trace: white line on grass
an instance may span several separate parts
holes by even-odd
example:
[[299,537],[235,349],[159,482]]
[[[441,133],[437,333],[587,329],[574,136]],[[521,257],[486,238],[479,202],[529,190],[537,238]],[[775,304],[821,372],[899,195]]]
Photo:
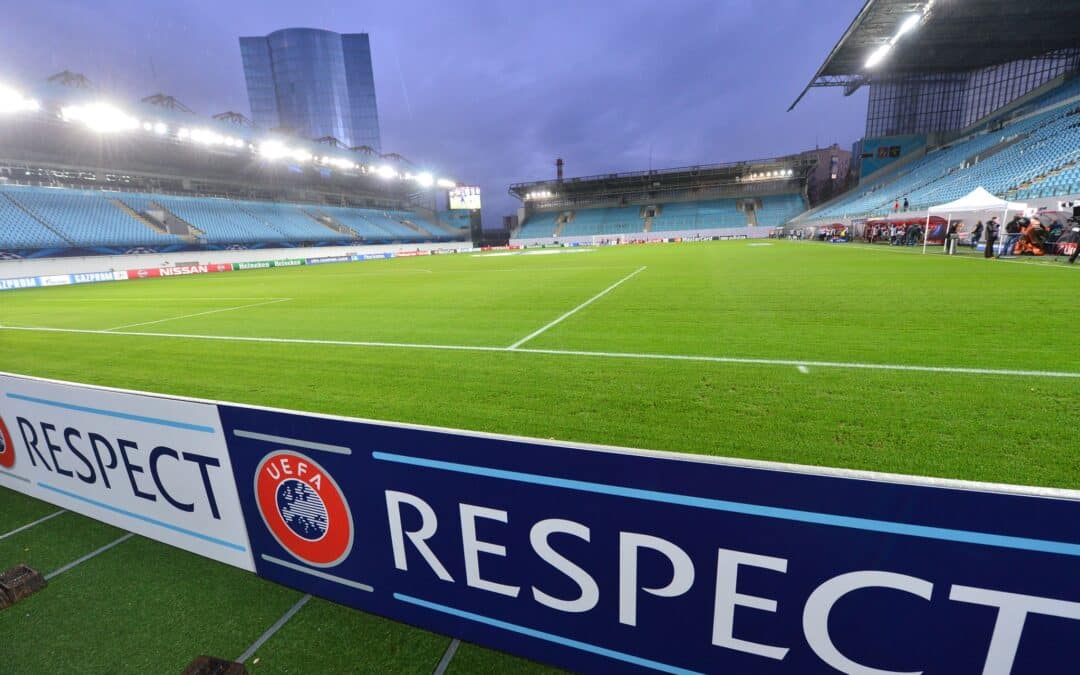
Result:
[[130,328],[155,324],[176,320],[201,316],[218,313],[238,310],[248,308],[268,305],[292,300],[292,298],[278,298],[278,299],[238,306],[217,309],[184,315],[165,318],[157,320],[135,323],[104,329],[106,331],[117,331]]
[[807,374],[810,372],[808,368],[804,365],[800,363],[797,367],[798,371],[803,374]]
[[57,576],[64,573],[88,560],[93,558],[124,542],[134,536],[133,532],[122,536],[110,543],[88,554],[83,556],[72,562],[44,576],[44,580],[48,581]]
[[523,344],[540,335],[604,296],[619,286],[646,269],[648,266],[642,266],[592,297],[557,318],[551,322],[507,347],[508,350],[515,350]]
[[433,675],[444,675],[450,663],[454,657],[460,645],[460,640],[456,638],[453,638],[450,643],[434,672]]
[[44,517],[30,523],[24,525],[6,533],[0,535],[0,540],[7,538],[25,530],[29,529],[37,525],[45,522],[65,512],[63,508]]
[[306,594],[296,603],[265,632],[236,660],[243,664],[254,655],[256,651],[280,630],[312,597],[310,594]]
[[524,348],[510,350],[504,347],[461,345],[381,342],[245,336],[233,336],[77,329],[42,327],[0,326],[0,330],[162,338],[221,341],[382,348],[477,352],[512,352],[516,354],[542,354],[547,355],[626,359],[659,360],[795,367],[799,366],[844,369],[896,371],[1021,377],[1080,378],[1080,371],[1049,371],[872,363],[816,361],[651,353],[636,353]]

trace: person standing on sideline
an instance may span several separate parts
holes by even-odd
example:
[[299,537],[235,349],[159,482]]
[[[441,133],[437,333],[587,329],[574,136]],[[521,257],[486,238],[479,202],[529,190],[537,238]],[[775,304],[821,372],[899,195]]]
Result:
[[999,231],[999,225],[996,220],[996,217],[992,217],[987,223],[985,228],[986,240],[986,246],[984,256],[988,259],[994,257],[994,246],[997,240]]
[[909,202],[908,198],[905,197],[903,201],[903,209],[905,212],[909,210]]
[[1005,226],[1005,236],[1003,239],[1001,249],[997,257],[1000,258],[1013,255],[1017,243],[1021,235],[1022,223],[1021,216],[1017,215]]
[[898,198],[894,202],[893,208],[894,212],[899,212],[900,207],[900,203]]
[[977,221],[977,222],[971,235],[971,247],[973,250],[977,249],[978,243],[981,238],[984,226],[981,220]]

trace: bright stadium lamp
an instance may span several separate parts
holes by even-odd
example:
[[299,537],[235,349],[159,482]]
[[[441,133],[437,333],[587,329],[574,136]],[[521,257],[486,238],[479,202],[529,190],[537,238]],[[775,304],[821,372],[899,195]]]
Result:
[[27,98],[18,92],[0,84],[0,113],[12,113],[28,111],[30,112],[37,111],[40,107],[39,103],[35,100]]
[[177,133],[178,139],[187,139],[190,135],[190,130],[186,128],[180,128]]
[[441,178],[436,181],[439,188],[451,188],[456,187],[456,182],[445,178]]
[[81,106],[69,106],[62,109],[61,114],[66,121],[80,121],[92,130],[101,133],[112,133],[130,130],[138,128],[139,122],[116,107],[106,103],[94,103]]
[[259,153],[270,160],[279,159],[289,154],[288,150],[281,142],[274,140],[268,140],[260,144],[259,149]]
[[153,125],[153,131],[158,135],[163,135],[167,133],[168,129],[167,125],[161,122],[158,122]]
[[892,48],[892,44],[884,44],[880,46],[870,55],[865,63],[865,68],[872,68],[879,64],[882,61]]
[[387,165],[383,165],[376,170],[379,176],[385,179],[389,179],[393,178],[397,175],[395,171],[391,166]]
[[421,187],[428,188],[432,187],[434,184],[434,178],[431,173],[427,172],[422,172],[414,177],[417,182]]
[[295,149],[290,154],[291,158],[298,162],[304,163],[312,160],[313,158],[312,154],[303,149]]

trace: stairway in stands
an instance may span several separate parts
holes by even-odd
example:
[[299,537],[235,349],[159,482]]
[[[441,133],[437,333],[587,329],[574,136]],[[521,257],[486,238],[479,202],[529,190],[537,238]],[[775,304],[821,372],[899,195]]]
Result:
[[116,198],[107,200],[112,204],[118,208],[130,217],[154,232],[167,235],[169,234],[166,229],[133,209],[121,200]]

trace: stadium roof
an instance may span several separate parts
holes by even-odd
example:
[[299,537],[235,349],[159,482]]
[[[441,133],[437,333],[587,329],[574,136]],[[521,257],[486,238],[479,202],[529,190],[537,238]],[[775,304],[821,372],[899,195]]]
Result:
[[[1080,47],[1080,0],[1045,0],[1036,2],[999,0],[868,0],[816,73],[788,110],[792,110],[812,87],[844,86],[846,96],[875,77],[927,73],[957,72],[1037,56],[1051,52]],[[867,63],[872,54],[890,43],[894,44],[876,66],[868,67]],[[897,36],[904,22],[914,16],[922,16],[906,34]]]

